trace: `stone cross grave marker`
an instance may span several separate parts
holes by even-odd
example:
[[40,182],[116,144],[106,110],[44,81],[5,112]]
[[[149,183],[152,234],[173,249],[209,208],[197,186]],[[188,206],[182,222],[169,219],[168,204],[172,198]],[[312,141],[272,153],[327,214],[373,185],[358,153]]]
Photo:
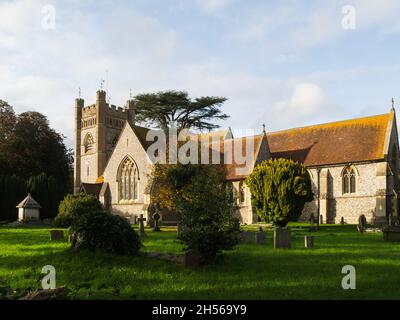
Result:
[[154,225],[153,229],[156,233],[157,232],[161,231],[159,227],[159,221],[161,217],[161,215],[157,212],[155,212],[152,217],[153,217],[154,221]]
[[146,236],[144,226],[144,221],[146,221],[146,218],[143,218],[143,214],[140,214],[140,218],[136,219],[139,221],[139,235],[142,237]]

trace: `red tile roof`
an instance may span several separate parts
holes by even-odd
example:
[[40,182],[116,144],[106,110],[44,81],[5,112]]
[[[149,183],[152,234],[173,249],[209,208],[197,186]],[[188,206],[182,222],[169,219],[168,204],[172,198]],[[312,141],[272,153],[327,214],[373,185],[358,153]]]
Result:
[[355,119],[298,128],[275,132],[267,134],[270,149],[272,158],[287,158],[302,162],[307,166],[313,166],[379,160],[384,158],[383,151],[388,124],[394,118],[394,112],[390,112],[392,113]]

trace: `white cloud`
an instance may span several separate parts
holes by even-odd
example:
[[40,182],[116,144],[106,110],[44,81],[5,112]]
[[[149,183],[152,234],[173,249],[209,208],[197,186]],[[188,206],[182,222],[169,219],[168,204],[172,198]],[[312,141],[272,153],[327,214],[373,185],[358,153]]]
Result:
[[274,107],[275,107],[277,111],[295,118],[302,117],[307,117],[312,116],[321,111],[322,108],[326,106],[327,102],[327,98],[325,92],[318,85],[311,83],[300,83],[296,84],[292,95],[290,99],[278,102]]
[[201,6],[203,9],[204,10],[209,13],[213,13],[227,6],[232,3],[232,0],[196,0],[196,1],[200,7]]

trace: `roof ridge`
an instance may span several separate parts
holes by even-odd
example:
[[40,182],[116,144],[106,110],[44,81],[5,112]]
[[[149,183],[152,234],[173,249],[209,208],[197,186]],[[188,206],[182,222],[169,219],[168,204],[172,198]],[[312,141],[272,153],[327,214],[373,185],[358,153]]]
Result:
[[296,130],[312,128],[321,127],[325,127],[331,125],[343,123],[343,124],[354,121],[370,119],[386,116],[390,116],[390,113],[382,113],[384,114],[380,114],[374,115],[361,117],[348,119],[335,121],[323,123],[320,123],[312,125],[297,127],[286,129],[271,132],[267,132],[267,135],[282,133]]

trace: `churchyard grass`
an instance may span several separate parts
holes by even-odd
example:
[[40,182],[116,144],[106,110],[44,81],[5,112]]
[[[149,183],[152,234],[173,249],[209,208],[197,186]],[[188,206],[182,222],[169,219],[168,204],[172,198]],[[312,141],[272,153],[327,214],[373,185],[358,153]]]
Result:
[[[49,228],[39,227],[14,227],[0,226],[0,285],[9,284],[13,288],[39,288],[43,276],[40,271],[44,265],[53,265],[56,269],[57,286],[65,285],[70,291],[71,297],[78,299],[359,299],[400,299],[400,243],[387,243],[382,240],[382,233],[358,233],[355,225],[322,225],[319,232],[313,232],[315,245],[313,249],[304,249],[304,235],[308,234],[308,224],[295,223],[291,225],[293,238],[292,249],[273,249],[272,239],[273,233],[272,228],[267,228],[267,241],[264,245],[248,244],[241,244],[235,250],[227,252],[222,260],[217,264],[198,269],[188,269],[168,261],[149,257],[144,254],[137,257],[123,257],[97,253],[83,252],[75,253],[68,251],[67,241],[55,242],[50,241]],[[161,232],[153,232],[147,228],[143,252],[182,253],[182,246],[176,238],[176,229],[163,227]],[[353,265],[356,269],[356,290],[344,290],[341,286],[342,279],[345,275],[341,273],[343,265]],[[257,225],[244,228],[250,230],[258,230]]]

